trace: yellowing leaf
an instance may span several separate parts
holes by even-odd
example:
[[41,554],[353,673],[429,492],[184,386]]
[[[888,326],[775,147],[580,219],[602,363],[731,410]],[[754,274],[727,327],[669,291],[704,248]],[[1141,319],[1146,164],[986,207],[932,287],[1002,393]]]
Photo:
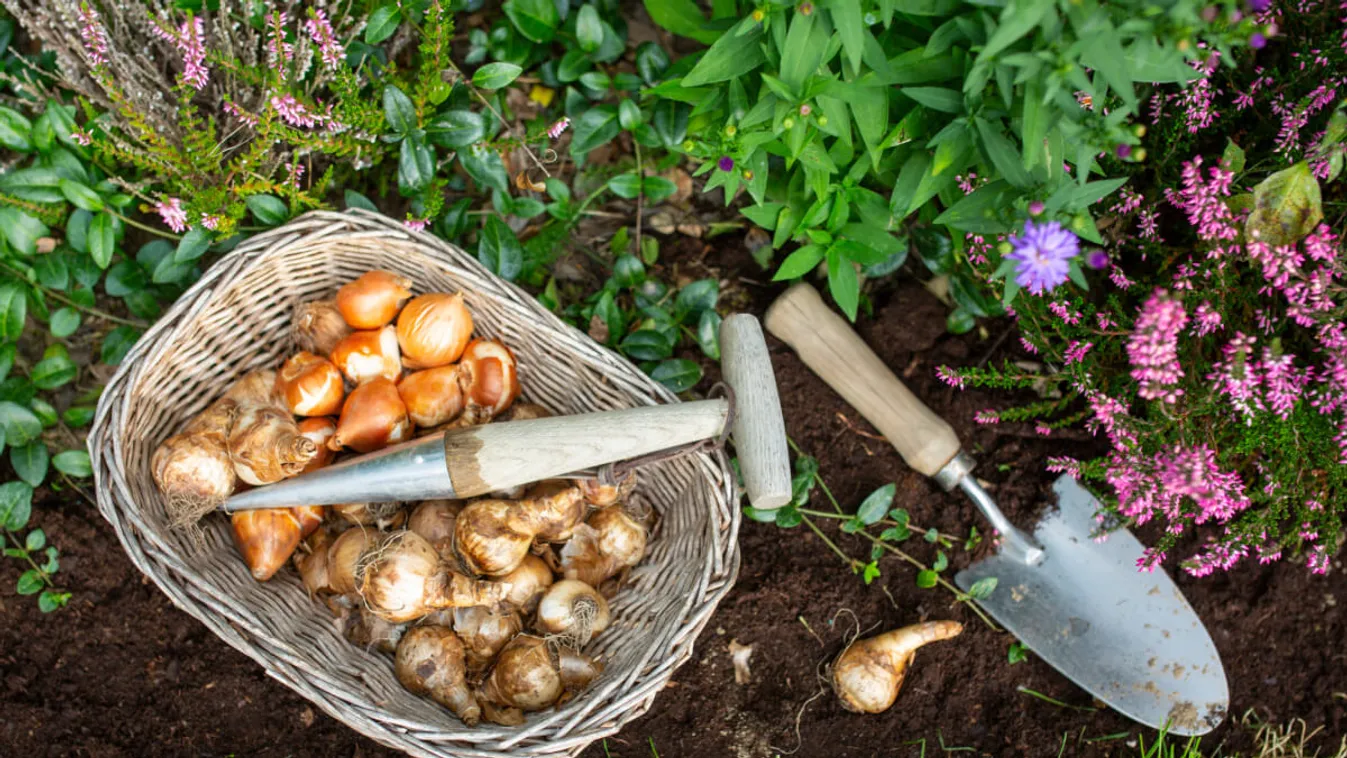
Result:
[[1256,187],[1254,193],[1254,208],[1246,223],[1246,234],[1250,240],[1260,241],[1276,246],[1293,244],[1308,234],[1323,218],[1320,188],[1307,163],[1303,161],[1291,167],[1271,175]]

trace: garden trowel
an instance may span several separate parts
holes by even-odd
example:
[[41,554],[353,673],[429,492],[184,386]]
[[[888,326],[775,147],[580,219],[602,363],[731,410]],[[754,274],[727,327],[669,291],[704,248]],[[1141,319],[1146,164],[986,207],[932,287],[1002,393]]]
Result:
[[910,467],[936,480],[946,491],[962,488],[999,534],[999,551],[957,574],[956,584],[1041,658],[1110,707],[1139,722],[1176,735],[1203,735],[1219,725],[1228,710],[1228,685],[1219,655],[1202,622],[1166,573],[1138,571],[1143,546],[1127,531],[1119,528],[1096,542],[1098,501],[1069,476],[1059,477],[1054,486],[1058,506],[1037,524],[1031,537],[1012,525],[971,473],[973,460],[963,452],[952,428],[917,399],[839,316],[829,309],[809,284],[794,285],[771,306],[764,320],[769,331],[796,350],[805,363],[885,435]]

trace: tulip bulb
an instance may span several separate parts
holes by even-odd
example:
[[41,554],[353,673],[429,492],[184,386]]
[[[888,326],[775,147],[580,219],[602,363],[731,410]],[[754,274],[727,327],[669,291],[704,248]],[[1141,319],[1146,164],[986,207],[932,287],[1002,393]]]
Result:
[[342,374],[333,363],[317,355],[307,352],[299,352],[287,360],[278,373],[275,388],[277,394],[293,414],[301,416],[322,416],[339,413],[345,392]]
[[238,512],[231,515],[232,535],[254,579],[261,582],[269,580],[290,558],[302,540],[302,527],[295,513],[290,508],[262,509]]
[[328,417],[311,417],[300,421],[297,426],[300,434],[314,442],[317,448],[315,456],[305,466],[301,473],[308,473],[326,466],[331,463],[335,453],[330,446],[330,442],[337,429],[337,423],[335,419]]
[[359,585],[357,570],[361,556],[376,543],[379,533],[359,527],[354,527],[343,532],[334,540],[328,550],[327,559],[328,587],[337,595],[349,595],[357,592]]
[[412,427],[406,409],[392,381],[381,377],[358,387],[348,395],[343,406],[336,433],[329,442],[329,446],[335,449],[349,447],[361,453],[373,452],[389,445],[410,439]]
[[562,646],[554,646],[541,637],[520,633],[501,650],[491,671],[478,694],[482,701],[528,711],[537,711],[555,704],[567,693],[584,689],[602,670],[602,665],[582,654],[569,650]]
[[595,512],[584,526],[577,527],[572,538],[561,550],[561,567],[566,578],[581,580],[595,587],[624,569],[637,565],[645,555],[648,537],[647,529],[621,506],[612,506]]
[[463,373],[464,388],[467,400],[464,416],[467,423],[485,423],[509,408],[520,393],[515,356],[509,348],[496,340],[474,339],[466,348],[460,360],[460,369]]
[[372,611],[389,621],[398,622],[414,620],[438,608],[461,607],[496,604],[504,597],[506,588],[494,583],[477,581],[449,569],[442,564],[433,546],[415,533],[405,530],[392,533],[362,555],[356,571],[360,584],[360,594]]
[[425,428],[444,424],[457,418],[464,409],[465,400],[460,384],[460,372],[457,366],[448,365],[429,369],[409,374],[398,383],[398,392],[407,408],[409,417],[416,426]]
[[411,692],[429,697],[448,708],[468,726],[475,725],[480,720],[481,710],[466,683],[465,649],[462,643],[452,630],[442,626],[416,626],[407,631],[396,646],[395,673],[400,683]]
[[962,633],[962,625],[952,621],[935,621],[916,624],[853,643],[844,650],[833,665],[833,689],[847,710],[863,713],[881,713],[893,705],[917,649],[925,644],[954,637]]
[[412,280],[389,272],[376,270],[367,272],[355,280],[341,287],[336,295],[335,304],[347,324],[356,329],[376,329],[390,323],[398,313],[404,303],[411,295]]
[[331,353],[332,362],[352,384],[358,386],[380,377],[396,383],[402,375],[402,365],[395,330],[391,325],[378,330],[358,331],[352,333],[338,343]]
[[323,356],[330,355],[338,343],[353,331],[351,326],[345,321],[333,300],[303,302],[296,306],[292,321],[291,333],[294,343],[300,350]]
[[448,365],[457,361],[462,354],[472,335],[473,321],[462,294],[433,293],[416,297],[405,306],[398,318],[396,328],[398,341],[408,368],[428,368]]
[[517,568],[495,581],[508,587],[502,604],[506,607],[515,609],[525,614],[531,614],[540,600],[542,595],[554,582],[553,573],[545,561],[536,555],[529,554],[522,560]]
[[475,606],[466,608],[456,608],[452,610],[453,628],[466,648],[466,661],[469,672],[479,672],[486,668],[504,646],[523,629],[523,620],[517,612],[497,613],[485,607]]
[[345,628],[345,638],[356,646],[371,650],[392,654],[396,652],[400,641],[408,629],[407,625],[390,623],[362,607],[348,616]]
[[611,618],[608,603],[593,587],[578,580],[565,579],[554,584],[544,593],[538,608],[535,624],[537,630],[546,634],[559,636],[573,642],[576,647],[582,647],[609,626]]
[[258,485],[270,484],[301,472],[317,454],[317,448],[312,440],[300,434],[298,427],[292,415],[282,408],[261,406],[241,406],[229,434],[229,451],[238,477],[249,484]]

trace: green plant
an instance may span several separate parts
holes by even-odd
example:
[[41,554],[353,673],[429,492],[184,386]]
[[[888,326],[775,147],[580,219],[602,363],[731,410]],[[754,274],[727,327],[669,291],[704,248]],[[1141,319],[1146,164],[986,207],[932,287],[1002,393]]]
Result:
[[23,571],[17,581],[16,590],[19,595],[38,595],[38,606],[43,613],[51,612],[66,605],[71,595],[55,586],[54,576],[59,570],[59,552],[56,547],[48,545],[45,533],[39,528],[32,529],[20,540],[20,534],[27,527],[31,512],[32,487],[25,482],[17,481],[0,485],[0,521],[9,543],[3,550],[6,556],[25,562],[30,567]]
[[[1139,132],[1129,124],[1139,101],[1135,85],[1192,80],[1200,42],[1226,56],[1257,30],[1253,20],[1238,21],[1238,3],[1226,0],[1204,15],[1207,3],[1185,0],[1154,6],[1138,0],[1114,3],[1019,0],[994,6],[957,0],[916,0],[717,3],[716,19],[707,21],[683,0],[645,0],[651,16],[671,30],[711,43],[705,52],[680,60],[646,96],[688,104],[688,139],[679,148],[702,162],[696,173],[709,175],[704,189],[723,189],[727,204],[742,190],[749,198],[743,215],[773,233],[772,248],[801,243],[777,268],[776,279],[799,279],[825,264],[830,291],[853,320],[862,304],[860,277],[889,274],[905,260],[911,228],[953,230],[952,251],[963,254],[966,234],[980,237],[1011,232],[1021,223],[1030,202],[1043,202],[1079,235],[1099,240],[1089,207],[1118,188],[1120,181],[1090,182],[1102,153],[1140,161]],[[953,276],[951,290],[965,313],[950,326],[971,328],[971,316],[999,314],[1000,306],[982,296],[966,269],[942,263],[932,271]]]

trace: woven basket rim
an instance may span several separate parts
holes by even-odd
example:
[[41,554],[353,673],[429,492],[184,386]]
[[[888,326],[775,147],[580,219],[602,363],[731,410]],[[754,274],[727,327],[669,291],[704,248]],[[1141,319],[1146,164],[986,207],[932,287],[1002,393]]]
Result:
[[[221,258],[146,331],[105,386],[88,439],[98,506],[131,560],[179,608],[203,623],[228,644],[256,661],[271,675],[335,718],[380,743],[418,755],[499,758],[506,756],[577,756],[589,743],[618,732],[626,723],[644,714],[675,671],[691,657],[693,644],[736,579],[741,559],[737,539],[741,519],[735,480],[724,454],[696,454],[695,466],[709,482],[718,481],[710,491],[722,515],[708,514],[721,534],[717,550],[709,551],[703,562],[700,596],[689,596],[676,615],[665,622],[668,649],[658,661],[648,652],[643,670],[635,670],[624,680],[600,681],[575,701],[606,699],[574,713],[563,725],[555,717],[545,723],[561,730],[555,737],[513,733],[504,729],[480,728],[466,736],[425,736],[420,722],[384,712],[380,718],[364,718],[364,712],[380,706],[332,694],[332,678],[295,664],[291,643],[268,637],[253,609],[237,607],[214,594],[210,575],[193,570],[190,561],[140,521],[141,508],[130,491],[123,455],[123,423],[131,411],[138,379],[184,336],[180,331],[247,272],[299,242],[396,240],[414,244],[439,262],[490,282],[499,291],[483,294],[528,317],[537,331],[565,333],[590,345],[585,358],[615,373],[642,392],[622,390],[622,396],[634,403],[679,402],[675,395],[637,370],[629,361],[597,343],[546,309],[521,288],[498,278],[464,251],[380,214],[358,209],[344,212],[311,211],[276,229],[252,237]],[[605,701],[617,699],[623,708],[601,723],[584,723]]]

